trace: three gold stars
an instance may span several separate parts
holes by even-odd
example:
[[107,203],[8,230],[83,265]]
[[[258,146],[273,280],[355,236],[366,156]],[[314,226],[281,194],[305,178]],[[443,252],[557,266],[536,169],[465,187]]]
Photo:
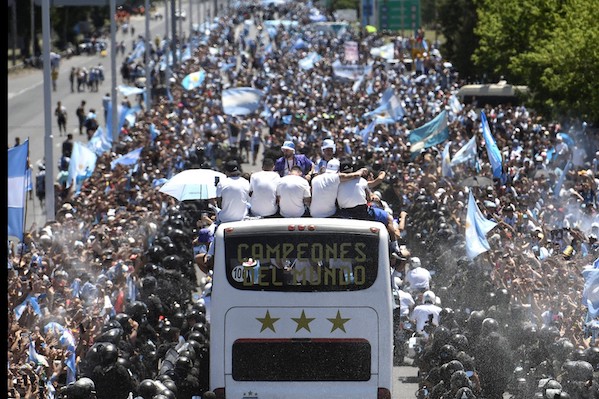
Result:
[[[275,323],[281,318],[275,318],[271,316],[269,311],[267,310],[264,318],[255,318],[262,324],[260,332],[262,332],[269,328],[272,332],[276,332],[275,327]],[[316,318],[311,318],[307,317],[303,309],[299,318],[290,318],[297,323],[296,332],[298,332],[302,329],[306,329],[305,330],[311,333],[310,324]],[[328,321],[332,323],[331,333],[338,329],[346,333],[345,325],[351,318],[342,318],[339,310],[338,310],[335,318],[327,318]]]

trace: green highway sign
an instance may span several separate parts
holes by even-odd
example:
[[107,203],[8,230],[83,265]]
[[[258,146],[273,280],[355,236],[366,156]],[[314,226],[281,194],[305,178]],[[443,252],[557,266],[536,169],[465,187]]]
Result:
[[419,28],[421,19],[420,0],[380,0],[378,3],[378,9],[379,29],[392,30],[396,31],[401,30],[415,30]]

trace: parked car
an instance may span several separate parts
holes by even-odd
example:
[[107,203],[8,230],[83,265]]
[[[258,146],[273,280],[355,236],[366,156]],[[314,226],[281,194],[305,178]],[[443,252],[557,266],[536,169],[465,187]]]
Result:
[[180,11],[176,9],[175,14],[176,19],[182,19],[184,22],[186,18],[186,12],[183,10]]
[[77,47],[77,54],[94,54],[99,53],[107,49],[107,42],[103,40],[93,40],[88,38],[83,40]]

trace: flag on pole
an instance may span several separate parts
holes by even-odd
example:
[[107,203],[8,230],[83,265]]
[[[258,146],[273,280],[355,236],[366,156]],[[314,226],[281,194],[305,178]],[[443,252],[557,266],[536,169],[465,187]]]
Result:
[[376,124],[382,124],[393,123],[403,118],[405,114],[405,112],[401,103],[395,94],[393,88],[389,87],[383,93],[379,106],[375,109],[363,115],[364,118],[372,117],[376,117]]
[[67,188],[71,186],[74,182],[75,186],[75,194],[78,194],[84,181],[91,176],[96,166],[97,156],[94,152],[79,142],[74,142],[71,158],[69,165],[67,184]]
[[491,164],[492,169],[493,173],[493,177],[501,179],[502,183],[505,182],[505,178],[503,172],[502,156],[492,135],[489,126],[485,113],[481,110],[481,122],[483,137],[484,139],[488,157]]
[[476,204],[472,191],[470,191],[468,205],[465,231],[466,247],[467,256],[472,260],[482,253],[489,251],[490,247],[486,237],[486,234],[498,224],[490,220],[486,219]]
[[449,135],[447,112],[444,110],[432,120],[425,124],[413,130],[409,133],[408,140],[411,144],[410,150],[413,158],[417,156],[422,150],[441,143],[448,139]]
[[259,109],[261,105],[261,101],[264,94],[261,90],[249,87],[239,87],[225,90],[222,93],[222,104],[225,115],[247,115],[252,113]]
[[7,190],[8,224],[8,236],[13,236],[22,241],[23,237],[25,218],[26,192],[27,188],[28,152],[29,140],[25,140],[23,144],[8,149],[8,160],[7,164],[8,168],[7,175],[8,179]]
[[476,136],[473,136],[454,156],[450,164],[452,167],[462,163],[470,161],[477,158],[477,149]]
[[373,120],[363,129],[359,131],[359,133],[362,139],[362,144],[366,146],[369,142],[372,132],[374,132],[375,125],[375,121]]

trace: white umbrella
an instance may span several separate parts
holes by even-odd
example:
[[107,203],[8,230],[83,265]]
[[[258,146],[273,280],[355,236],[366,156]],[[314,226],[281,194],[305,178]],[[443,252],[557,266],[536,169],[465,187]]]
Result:
[[172,196],[180,201],[191,200],[216,198],[216,186],[220,180],[225,178],[226,174],[209,169],[188,169],[177,174],[160,187],[159,191]]

